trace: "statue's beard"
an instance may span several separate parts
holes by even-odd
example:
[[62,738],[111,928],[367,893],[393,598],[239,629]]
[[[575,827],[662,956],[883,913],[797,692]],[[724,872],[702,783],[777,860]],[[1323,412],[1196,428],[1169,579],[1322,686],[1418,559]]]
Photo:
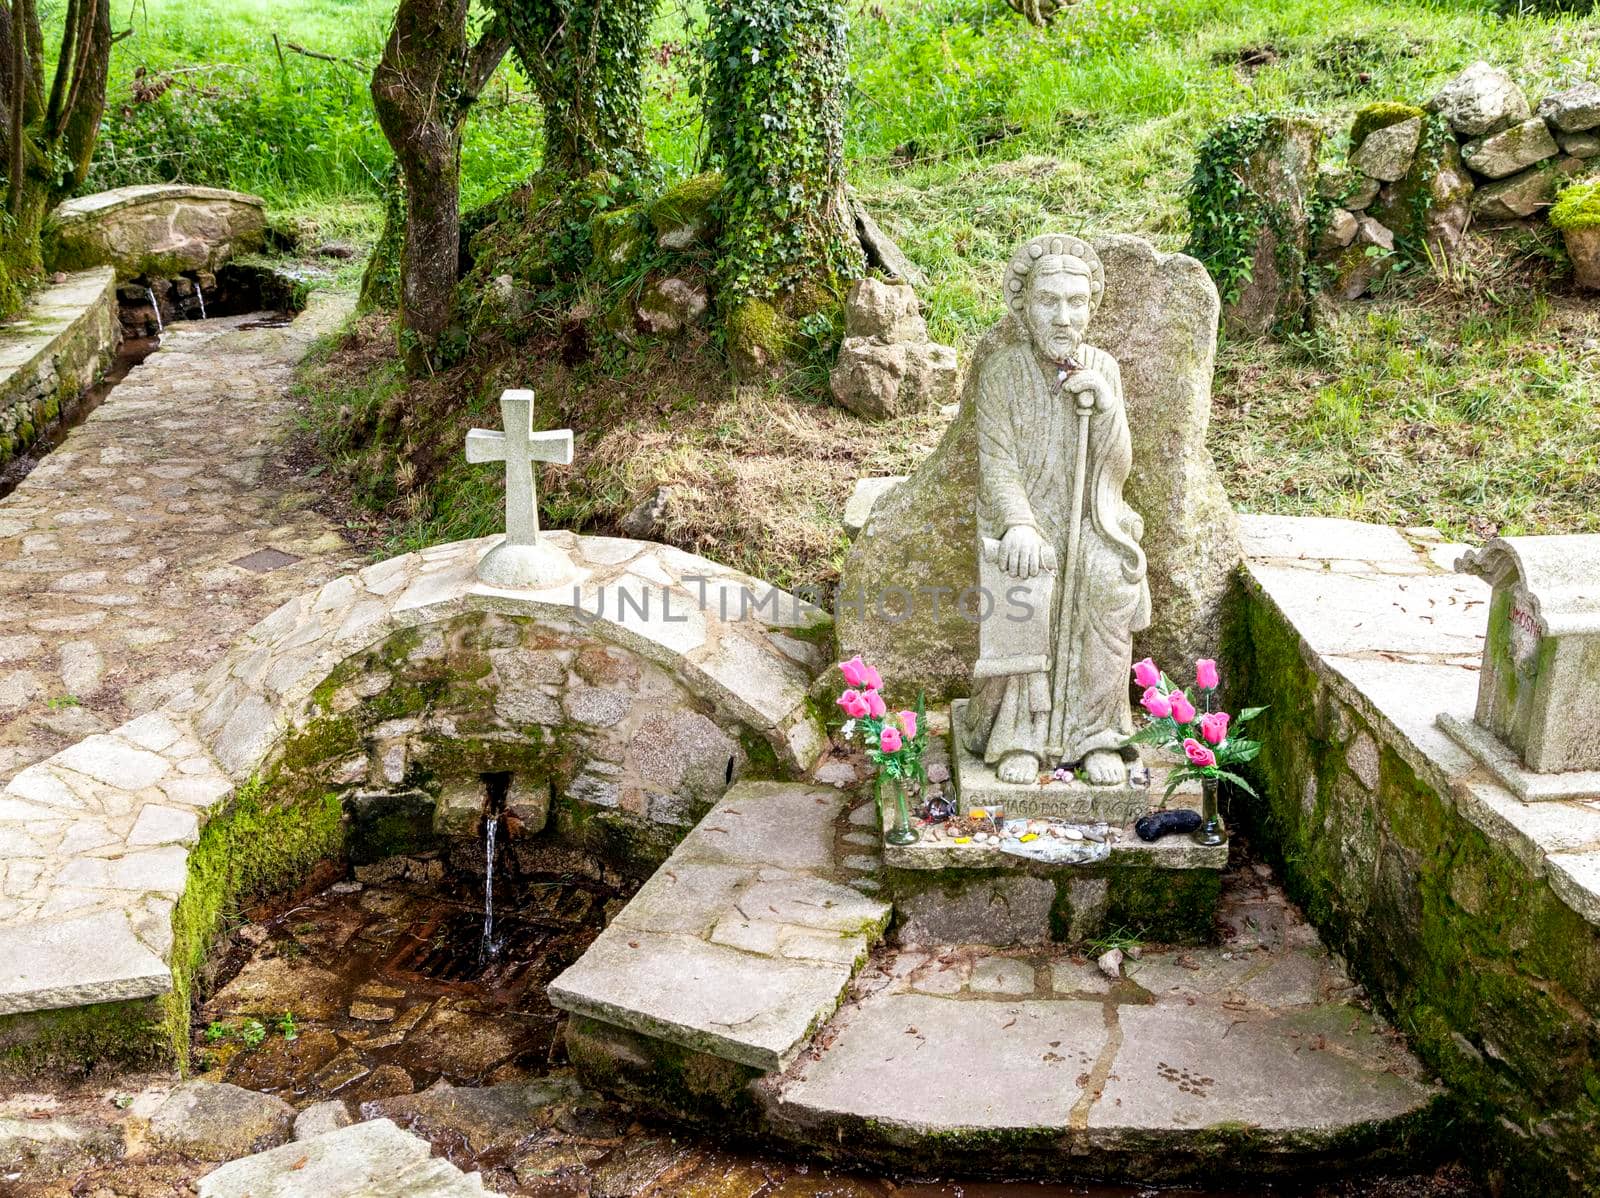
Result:
[[1059,330],[1052,328],[1034,331],[1033,341],[1036,348],[1045,358],[1055,362],[1064,362],[1074,357],[1083,340],[1082,335],[1074,328]]

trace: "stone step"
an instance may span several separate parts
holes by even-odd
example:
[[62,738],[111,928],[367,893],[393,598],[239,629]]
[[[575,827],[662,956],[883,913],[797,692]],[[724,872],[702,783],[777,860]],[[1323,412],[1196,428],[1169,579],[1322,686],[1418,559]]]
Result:
[[495,1198],[493,1192],[485,1190],[479,1173],[464,1173],[447,1159],[433,1157],[429,1142],[402,1130],[388,1119],[360,1123],[224,1164],[198,1181],[199,1198]]
[[1086,1175],[1159,1181],[1232,1172],[1287,1175],[1335,1158],[1343,1167],[1412,1157],[1436,1129],[1440,1095],[1389,1029],[1352,1000],[1353,990],[1336,963],[1319,947],[1280,947],[1275,950],[1184,949],[1147,953],[1114,982],[1097,968],[1060,955],[994,954],[989,950],[895,954],[880,961],[859,983],[858,994],[818,1036],[815,1049],[772,1085],[767,1130],[830,1155],[964,1174]]
[[804,1047],[812,1031],[836,1009],[852,978],[888,924],[892,908],[851,888],[834,841],[849,794],[816,785],[746,781],[731,788],[579,960],[551,983],[547,994],[559,1009],[763,1071],[785,1068]]

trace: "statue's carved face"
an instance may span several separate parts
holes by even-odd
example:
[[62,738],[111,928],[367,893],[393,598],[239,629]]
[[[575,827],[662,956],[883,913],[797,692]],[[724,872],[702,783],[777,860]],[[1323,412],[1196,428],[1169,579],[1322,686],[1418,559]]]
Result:
[[1023,313],[1030,336],[1037,349],[1053,361],[1064,362],[1073,356],[1082,342],[1090,319],[1092,290],[1090,280],[1085,274],[1067,270],[1063,259],[1047,257],[1040,260],[1030,277]]

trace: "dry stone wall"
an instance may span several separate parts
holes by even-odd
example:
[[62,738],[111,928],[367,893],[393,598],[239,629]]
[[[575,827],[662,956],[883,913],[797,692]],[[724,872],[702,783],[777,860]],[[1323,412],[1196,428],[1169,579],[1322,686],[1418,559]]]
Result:
[[1332,211],[1322,225],[1319,249],[1333,289],[1344,299],[1359,298],[1397,263],[1396,247],[1408,243],[1448,256],[1471,223],[1530,219],[1553,205],[1563,184],[1588,173],[1600,173],[1600,85],[1588,81],[1551,92],[1534,109],[1517,83],[1506,72],[1480,60],[1458,75],[1422,108],[1398,103],[1372,105],[1358,113],[1350,133],[1350,150],[1345,167],[1324,171],[1317,187]]

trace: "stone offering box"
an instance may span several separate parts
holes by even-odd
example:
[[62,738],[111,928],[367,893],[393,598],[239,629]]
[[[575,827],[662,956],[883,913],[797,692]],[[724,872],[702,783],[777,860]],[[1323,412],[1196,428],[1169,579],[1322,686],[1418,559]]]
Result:
[[[920,825],[921,839],[910,845],[882,844],[884,874],[895,908],[895,935],[902,944],[975,943],[1001,946],[1058,942],[1081,943],[1123,929],[1154,942],[1195,943],[1209,941],[1229,845],[1200,846],[1187,834],[1170,834],[1154,842],[1141,841],[1131,826],[1141,815],[1166,808],[1200,808],[1199,785],[1188,783],[1163,802],[1169,767],[1150,752],[1131,768],[1127,786],[1092,787],[1079,780],[1018,785],[998,782],[992,769],[951,735],[965,701],[953,703],[948,726],[942,718],[931,721],[929,762],[951,761],[951,785],[960,812],[980,807],[1004,806],[1007,821],[1029,819],[1092,838],[1103,836],[1109,850],[1104,859],[1081,864],[1037,862],[1004,850],[997,841],[959,843],[936,825]],[[893,827],[893,811],[885,802],[883,832]]]
[[1457,569],[1483,577],[1493,588],[1474,720],[1470,722],[1442,713],[1439,724],[1523,801],[1600,797],[1600,743],[1586,714],[1600,678],[1600,551],[1593,537],[1575,536],[1501,537],[1459,559]]

